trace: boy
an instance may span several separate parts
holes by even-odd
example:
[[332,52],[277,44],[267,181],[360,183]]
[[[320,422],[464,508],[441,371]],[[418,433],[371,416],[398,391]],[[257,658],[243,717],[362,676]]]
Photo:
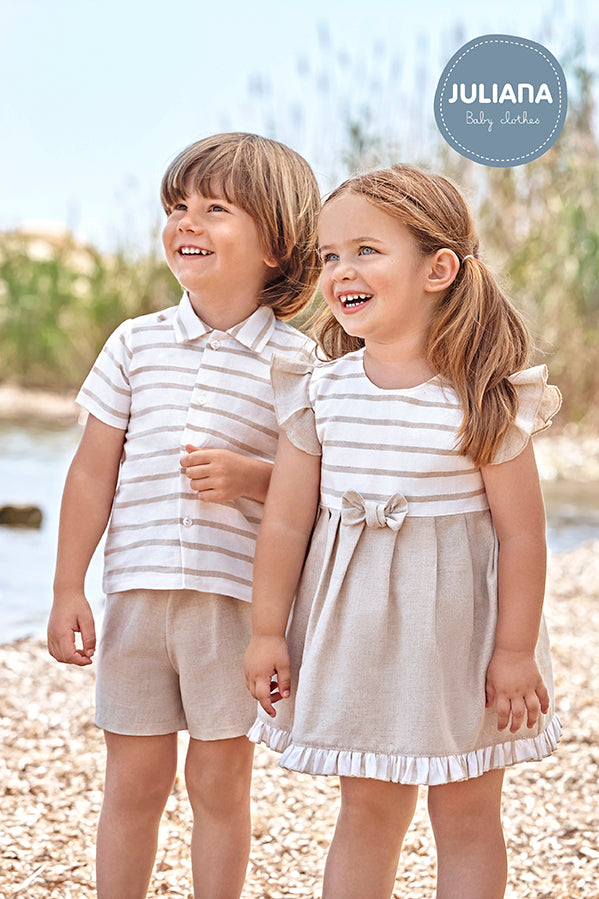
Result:
[[[97,891],[100,899],[135,899],[146,896],[156,851],[159,822],[176,774],[178,729],[191,734],[184,773],[193,814],[192,863],[195,894],[206,899],[238,899],[249,857],[252,748],[245,735],[255,717],[255,706],[244,685],[242,659],[250,634],[250,606],[253,552],[278,436],[268,369],[273,352],[300,354],[311,349],[305,338],[281,319],[298,313],[314,293],[319,267],[314,234],[320,194],[308,163],[284,145],[255,135],[231,133],[200,140],[179,154],[163,177],[161,196],[167,219],[162,238],[168,264],[185,291],[179,306],[123,323],[110,337],[77,397],[90,416],[67,478],[62,502],[54,602],[48,626],[48,650],[59,662],[90,665],[95,646],[93,616],[84,595],[84,577],[93,552],[110,518],[105,551],[104,589],[107,597],[98,668],[96,723],[104,729],[107,749],[106,787],[97,840]],[[75,649],[76,632],[81,634],[83,649]]]

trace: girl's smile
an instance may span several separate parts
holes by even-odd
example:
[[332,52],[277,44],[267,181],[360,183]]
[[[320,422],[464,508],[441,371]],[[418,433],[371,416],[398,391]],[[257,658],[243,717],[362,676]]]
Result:
[[331,310],[348,334],[363,338],[367,345],[381,343],[385,344],[424,339],[430,316],[431,298],[426,289],[430,260],[420,252],[415,240],[404,225],[355,193],[343,194],[324,206],[319,219],[319,243],[324,266],[321,281],[321,289]]

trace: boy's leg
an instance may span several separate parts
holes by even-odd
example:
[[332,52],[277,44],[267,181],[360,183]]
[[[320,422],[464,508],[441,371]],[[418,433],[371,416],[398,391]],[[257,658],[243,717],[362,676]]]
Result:
[[501,795],[504,770],[494,770],[471,780],[431,787],[429,791],[429,812],[438,853],[437,899],[500,899],[504,896],[507,877],[506,849],[501,822]]
[[341,809],[325,867],[323,899],[387,899],[391,896],[403,839],[414,814],[418,795],[418,787],[370,779],[343,777],[341,781]]
[[124,736],[105,731],[107,754],[105,790],[97,837],[96,879],[98,899],[145,899],[155,859],[160,819],[175,779],[177,763],[177,733],[157,736]]
[[195,899],[239,899],[244,884],[249,856],[251,831],[250,798],[253,752],[254,745],[245,736],[223,740],[205,741],[190,739],[185,767],[186,785],[194,816],[192,836],[192,866]]

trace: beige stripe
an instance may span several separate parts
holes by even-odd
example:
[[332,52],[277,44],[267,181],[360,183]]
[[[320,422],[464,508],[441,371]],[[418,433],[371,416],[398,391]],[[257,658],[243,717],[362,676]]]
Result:
[[82,388],[79,393],[91,399],[96,406],[109,413],[116,418],[123,419],[125,427],[129,419],[129,414],[118,411],[109,406],[109,405],[101,400],[94,394],[86,388]]
[[[108,385],[112,392],[128,397],[130,395],[130,391],[126,388],[117,385],[107,372],[95,365],[92,370],[91,374]],[[122,377],[124,382],[128,383],[128,379],[121,367],[117,365],[118,370]]]
[[[240,423],[244,429],[249,428],[276,439],[278,438],[278,432],[261,425],[250,419],[212,406],[206,405],[200,408],[205,412],[218,416],[219,418]],[[187,422],[187,429],[194,431],[205,431],[201,423],[197,425]]]
[[[214,385],[208,385],[198,384],[197,388],[207,393],[212,394],[239,399],[261,407],[272,413],[273,409],[272,403],[261,399],[256,396],[249,395],[248,393],[234,390]],[[197,409],[202,409],[206,407],[191,403],[191,407]]]
[[[461,500],[471,498],[478,496],[485,495],[484,487],[474,491],[444,495],[443,494],[423,496],[411,496],[405,495],[406,500],[410,503],[444,503],[450,505]],[[378,501],[385,501],[389,499],[389,494],[372,494],[361,491],[361,495],[366,499]],[[340,498],[347,492],[347,488],[343,490],[337,490],[323,486],[322,495],[328,495]]]
[[479,468],[471,468],[462,470],[434,471],[430,472],[406,471],[399,471],[392,469],[381,469],[361,468],[346,466],[340,466],[328,464],[324,464],[320,467],[326,471],[347,473],[352,474],[357,474],[361,476],[367,475],[377,477],[386,477],[409,478],[416,479],[427,478],[460,477],[479,473]]
[[[183,568],[179,571],[185,575],[200,577],[210,577],[246,586],[251,586],[251,580],[218,570]],[[148,574],[155,573],[173,574],[173,569],[169,566],[160,566],[139,565],[135,566],[123,566],[119,568],[119,576],[128,574],[137,573]]]
[[356,402],[375,403],[388,403],[394,405],[399,402],[406,404],[428,408],[451,409],[460,410],[461,406],[457,403],[427,400],[403,395],[399,392],[391,397],[365,394],[348,393],[344,394],[337,393],[329,395],[324,393],[318,397],[319,402],[325,403],[328,400],[335,402],[342,400],[348,400]]
[[[385,452],[449,456],[460,456],[458,449],[449,449],[401,445],[393,445],[377,444],[376,448],[376,452]],[[339,441],[325,440],[322,447],[343,448],[365,450],[370,450],[370,447],[365,447],[364,443],[351,441]]]
[[171,365],[149,365],[145,366],[139,366],[132,370],[131,375],[139,376],[147,373],[164,372],[166,371],[173,375],[177,373],[187,374],[195,376],[197,372],[197,366],[187,367]]
[[201,369],[203,371],[211,371],[219,374],[221,377],[224,376],[235,379],[235,381],[245,381],[245,380],[257,382],[264,385],[270,385],[270,379],[258,376],[245,371],[230,372],[225,368],[211,365],[205,362],[203,362]]
[[352,424],[379,427],[401,427],[416,430],[436,430],[446,432],[456,432],[455,426],[450,425],[446,425],[430,422],[417,422],[403,421],[399,419],[372,419],[367,422],[363,417],[345,416],[332,416],[325,418],[318,417],[316,420],[318,426],[328,426],[334,423]]
[[[255,530],[248,530],[223,523],[194,516],[193,521],[195,525],[201,528],[207,528],[238,536],[254,541],[256,536]],[[180,516],[173,518],[148,520],[137,523],[124,524],[111,528],[111,534],[117,534],[134,530],[140,530],[152,527],[178,527],[181,521]],[[259,524],[259,521],[254,521],[255,524]],[[200,499],[197,504],[201,504]]]
[[199,544],[176,539],[168,540],[156,538],[144,540],[134,543],[129,543],[119,547],[113,547],[105,552],[106,556],[113,555],[119,553],[124,553],[138,549],[144,549],[151,546],[182,547],[188,549],[208,552],[226,556],[237,560],[244,563],[253,564],[253,556],[248,555],[233,551],[217,545]]
[[248,445],[248,443],[234,438],[229,434],[225,435],[220,431],[207,428],[194,428],[188,425],[188,429],[194,433],[200,433],[212,436],[220,440],[226,440],[227,445],[234,446],[244,451],[243,455],[262,458],[263,450],[256,447]]

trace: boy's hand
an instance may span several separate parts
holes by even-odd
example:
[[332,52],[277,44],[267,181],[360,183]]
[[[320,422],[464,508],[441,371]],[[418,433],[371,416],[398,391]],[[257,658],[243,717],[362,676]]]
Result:
[[252,695],[257,700],[268,715],[274,718],[276,714],[273,703],[290,696],[290,676],[289,659],[286,641],[284,637],[257,636],[252,638],[244,658],[244,665],[246,684]]
[[[48,651],[59,662],[81,666],[91,665],[96,646],[96,638],[93,614],[84,594],[80,594],[67,599],[55,600],[49,619],[47,633]],[[81,636],[82,648],[77,648],[75,636],[78,632]]]
[[264,499],[272,466],[268,463],[263,462],[226,449],[199,449],[191,445],[187,445],[185,454],[180,459],[181,468],[189,480],[191,489],[197,493],[199,499],[205,502],[224,503],[236,500],[243,496],[263,501]]
[[539,713],[547,713],[549,706],[549,695],[536,663],[534,652],[522,651],[513,651],[496,648],[487,672],[486,683],[486,707],[490,709],[496,702],[497,708],[497,727],[500,731],[506,729],[511,717],[510,732],[514,733],[526,723],[529,729],[534,727],[538,720]]

